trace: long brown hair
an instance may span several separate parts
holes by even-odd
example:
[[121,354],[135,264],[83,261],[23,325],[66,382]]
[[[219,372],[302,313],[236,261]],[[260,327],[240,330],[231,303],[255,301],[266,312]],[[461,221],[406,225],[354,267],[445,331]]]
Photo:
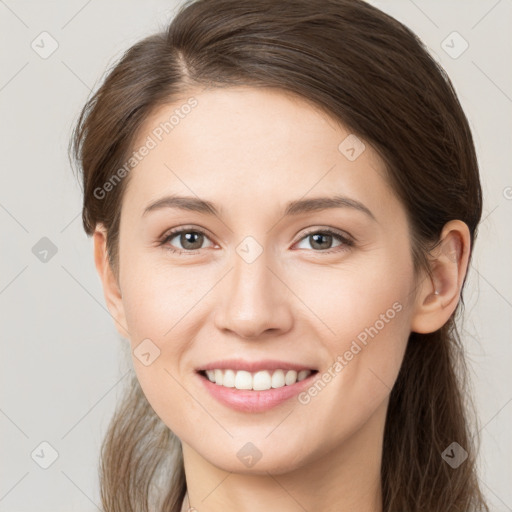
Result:
[[[293,93],[319,107],[373,147],[384,160],[392,187],[406,209],[411,231],[411,248],[416,272],[421,268],[429,272],[428,253],[438,242],[444,224],[458,218],[468,225],[473,246],[483,207],[477,160],[470,128],[450,80],[415,34],[391,17],[361,0],[194,0],[183,5],[166,30],[138,42],[126,52],[82,110],[69,148],[81,169],[84,195],[83,224],[89,236],[100,221],[106,228],[109,260],[116,272],[120,213],[124,187],[129,175],[105,194],[98,192],[126,162],[141,124],[154,109],[196,88],[237,86],[272,87]],[[474,414],[463,350],[454,320],[464,304],[462,300],[448,322],[438,331],[428,334],[411,333],[398,378],[391,392],[385,428],[381,473],[384,512],[489,511],[478,485],[475,462],[478,443]],[[101,497],[105,512],[179,511],[186,489],[180,441],[153,412],[134,377],[114,416],[101,450]],[[468,458],[455,470],[440,455],[454,441],[468,452]]]

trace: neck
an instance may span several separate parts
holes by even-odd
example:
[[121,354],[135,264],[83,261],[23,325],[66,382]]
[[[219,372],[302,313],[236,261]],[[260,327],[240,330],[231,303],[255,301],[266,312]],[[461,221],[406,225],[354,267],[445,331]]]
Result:
[[274,509],[283,512],[296,512],[300,510],[313,510],[317,512],[342,512],[356,510],[360,512],[382,512],[381,475],[382,446],[387,400],[357,432],[334,448],[327,446],[325,453],[309,458],[310,462],[285,473],[266,471],[262,474],[243,474],[225,471],[211,464],[187,444],[182,443],[188,491],[184,501],[182,511],[195,510],[202,512],[233,512],[243,510],[250,512],[267,512]]

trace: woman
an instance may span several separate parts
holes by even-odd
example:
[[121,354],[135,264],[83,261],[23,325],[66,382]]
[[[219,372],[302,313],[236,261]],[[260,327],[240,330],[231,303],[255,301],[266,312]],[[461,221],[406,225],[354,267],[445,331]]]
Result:
[[105,511],[240,511],[488,511],[475,476],[476,445],[465,401],[464,361],[455,323],[483,205],[477,161],[469,125],[448,78],[412,32],[391,17],[359,0],[259,0],[199,0],[185,4],[166,30],[141,41],[128,50],[84,108],[74,131],[73,150],[81,169],[84,188],[83,222],[87,234],[94,237],[96,264],[109,310],[120,333],[130,343],[134,369],[132,382],[113,419],[101,452],[101,496]]

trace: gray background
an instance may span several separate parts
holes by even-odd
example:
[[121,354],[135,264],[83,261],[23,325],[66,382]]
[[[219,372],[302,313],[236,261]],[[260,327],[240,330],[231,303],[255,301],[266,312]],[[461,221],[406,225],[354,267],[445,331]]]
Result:
[[[113,2],[96,0],[50,1],[0,0],[0,88],[1,150],[0,219],[3,246],[0,255],[1,368],[0,423],[0,512],[13,511],[63,512],[100,510],[97,465],[99,447],[129,367],[122,349],[123,345],[107,312],[93,262],[92,242],[82,231],[80,189],[71,170],[66,153],[71,127],[80,109],[105,72],[132,43],[166,25],[179,2],[162,0]],[[475,400],[481,423],[480,471],[483,488],[495,511],[512,511],[512,438],[512,371],[511,319],[512,315],[512,229],[511,117],[512,109],[512,0],[446,1],[382,0],[374,3],[415,31],[449,73],[471,125],[480,162],[484,193],[484,213],[465,296],[466,310],[462,332],[472,373]],[[470,46],[458,58],[453,58],[464,42],[451,32],[457,31]],[[40,467],[51,463],[54,449],[59,457],[46,469]],[[59,47],[49,56],[53,44]]]

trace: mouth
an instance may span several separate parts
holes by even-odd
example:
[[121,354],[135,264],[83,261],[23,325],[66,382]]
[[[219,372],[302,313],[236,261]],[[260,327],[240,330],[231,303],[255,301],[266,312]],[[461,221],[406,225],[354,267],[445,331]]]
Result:
[[212,363],[196,370],[198,376],[202,384],[210,394],[222,404],[238,411],[254,413],[268,410],[280,404],[298,394],[312,384],[315,377],[318,373],[317,369],[301,365],[275,361],[266,361],[250,363],[232,360]]
[[243,370],[225,369],[216,368],[216,369],[198,371],[199,375],[208,380],[212,383],[222,387],[242,390],[263,391],[282,388],[286,386],[291,386],[306,379],[318,371],[314,369],[304,369],[299,371],[293,370],[287,370],[279,368],[272,371],[266,370],[260,370],[255,372],[251,372]]

